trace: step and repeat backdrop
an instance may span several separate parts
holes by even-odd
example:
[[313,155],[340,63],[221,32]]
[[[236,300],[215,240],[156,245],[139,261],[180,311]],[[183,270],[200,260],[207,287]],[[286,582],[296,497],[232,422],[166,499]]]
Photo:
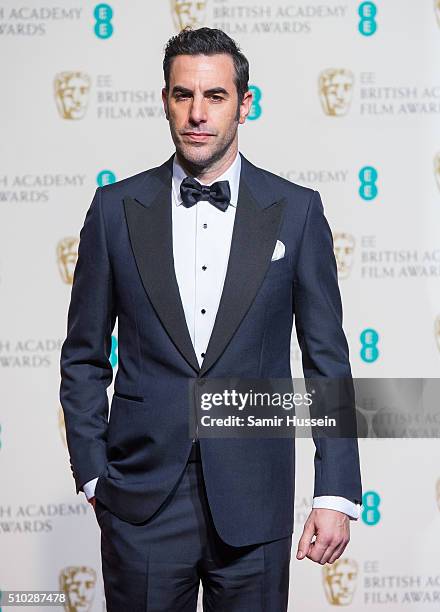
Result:
[[[66,611],[105,611],[100,555],[100,534],[93,510],[82,493],[76,495],[67,452],[63,415],[58,396],[60,349],[66,333],[67,314],[80,230],[96,186],[110,183],[164,162],[174,150],[161,102],[163,48],[168,38],[187,25],[221,27],[238,42],[251,63],[250,85],[254,95],[253,111],[239,132],[240,150],[255,164],[320,192],[333,233],[353,374],[358,377],[439,377],[440,362],[440,0],[379,0],[372,2],[321,0],[217,0],[195,1],[137,0],[96,3],[90,0],[0,1],[1,132],[0,203],[0,551],[0,590],[62,589],[66,596]],[[295,559],[296,544],[311,506],[313,490],[313,442],[299,439],[297,450],[296,526],[291,568],[290,610],[315,612],[335,609],[417,611],[440,610],[440,444],[434,439],[369,439],[360,441],[364,491],[362,518],[352,525],[352,539],[341,560],[326,567]],[[292,333],[292,366],[295,377],[302,375],[300,353]],[[113,332],[112,366],[118,368],[118,326]]]

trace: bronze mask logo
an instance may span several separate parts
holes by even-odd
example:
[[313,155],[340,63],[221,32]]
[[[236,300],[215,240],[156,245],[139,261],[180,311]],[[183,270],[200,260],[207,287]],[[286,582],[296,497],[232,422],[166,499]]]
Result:
[[56,249],[57,262],[62,280],[67,284],[72,284],[74,271],[76,265],[78,254],[79,239],[75,237],[65,237],[58,242]]
[[438,315],[435,320],[434,323],[434,334],[438,349],[439,349],[440,352],[440,315]]
[[202,1],[192,0],[171,0],[171,10],[175,28],[179,31],[188,26],[195,29],[202,26],[205,21],[207,0]]
[[358,574],[358,567],[357,563],[354,559],[344,558],[340,558],[330,565],[328,564],[323,566],[323,578],[324,588],[328,602],[333,605],[351,605],[353,597],[355,591]]
[[58,426],[60,435],[63,443],[66,448],[67,448],[66,430],[65,425],[65,421],[64,412],[61,405],[58,408]]
[[330,68],[322,71],[319,75],[319,95],[323,109],[326,115],[331,116],[342,116],[348,113],[350,107],[352,96],[354,81],[354,74],[349,70],[341,68]]
[[439,152],[435,155],[434,160],[434,173],[438,189],[440,190],[440,152]]
[[333,247],[337,265],[338,275],[339,279],[346,279],[350,274],[353,262],[355,245],[355,238],[350,234],[339,232],[333,234]]
[[56,75],[54,79],[54,92],[57,108],[60,115],[63,119],[74,120],[82,119],[85,115],[88,104],[91,81],[90,77],[85,73],[77,71],[64,71]]
[[95,594],[96,577],[96,573],[93,568],[85,566],[70,566],[64,568],[60,571],[59,580],[60,590],[66,595],[66,601],[64,605],[66,612],[90,612]]
[[438,25],[440,28],[440,0],[434,0],[434,9]]

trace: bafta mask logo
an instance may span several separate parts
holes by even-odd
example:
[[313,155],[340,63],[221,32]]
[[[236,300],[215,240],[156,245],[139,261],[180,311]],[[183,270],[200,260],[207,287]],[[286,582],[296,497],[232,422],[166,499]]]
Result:
[[346,115],[350,107],[354,82],[354,76],[352,72],[346,69],[329,68],[321,72],[319,76],[319,93],[322,106],[326,115],[331,116],[341,116]]
[[77,71],[66,71],[56,74],[54,81],[54,90],[58,112],[63,119],[75,120],[82,119],[85,115],[87,109],[91,82],[90,78],[87,74]]
[[355,245],[355,239],[351,234],[343,233],[335,233],[333,236],[333,242],[334,252],[337,264],[338,278],[343,279],[347,279],[351,271],[353,261]]
[[179,31],[188,26],[192,28],[196,28],[204,25],[206,12],[207,0],[202,1],[192,0],[171,0],[171,9],[175,28]]
[[66,612],[90,612],[95,592],[96,578],[96,573],[93,568],[85,566],[70,566],[62,569],[59,578],[60,590],[66,595],[66,600],[64,607]]
[[64,445],[67,448],[66,430],[65,425],[64,412],[61,405],[58,408],[58,425],[61,438]]
[[344,605],[351,605],[356,587],[356,583],[358,574],[358,567],[357,563],[354,559],[340,558],[330,565],[328,564],[323,566],[323,577],[324,587],[327,599],[330,604],[343,606]]
[[438,315],[435,320],[434,325],[434,332],[435,338],[439,352],[440,350],[440,315]]
[[73,276],[78,256],[79,239],[75,237],[66,237],[58,242],[56,250],[57,261],[62,280],[67,284],[73,284]]
[[434,173],[438,188],[439,188],[440,191],[440,152],[439,152],[435,155],[434,160]]
[[437,20],[438,25],[440,28],[440,0],[434,0],[434,8]]

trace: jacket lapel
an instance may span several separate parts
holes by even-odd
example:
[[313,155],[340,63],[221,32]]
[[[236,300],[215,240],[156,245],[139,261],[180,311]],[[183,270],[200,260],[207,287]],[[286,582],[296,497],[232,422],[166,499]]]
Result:
[[156,313],[174,344],[189,364],[199,373],[200,369],[188,329],[174,268],[172,233],[171,187],[172,171],[172,156],[167,162],[151,173],[132,196],[124,196],[124,205],[131,244],[142,283]]
[[172,247],[172,220],[171,199],[172,157],[161,166],[147,174],[145,179],[131,195],[124,198],[124,203],[132,248],[144,288],[158,316],[170,337],[182,355],[200,376],[204,375],[215,363],[224,351],[253,301],[271,261],[271,257],[278,235],[285,203],[283,199],[275,201],[263,179],[262,172],[241,156],[242,162],[238,202],[235,217],[228,265],[219,307],[205,357],[200,369],[187,326],[175,272]]

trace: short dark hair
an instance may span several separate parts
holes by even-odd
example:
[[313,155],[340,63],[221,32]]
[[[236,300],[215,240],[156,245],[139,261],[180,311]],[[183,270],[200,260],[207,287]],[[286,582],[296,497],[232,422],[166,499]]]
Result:
[[204,27],[193,30],[189,25],[176,35],[169,39],[165,47],[165,53],[163,63],[163,67],[166,91],[169,91],[169,81],[171,65],[173,58],[179,55],[210,55],[226,53],[232,57],[235,69],[235,83],[238,95],[239,104],[243,99],[244,94],[248,91],[249,71],[249,65],[248,61],[234,40],[223,31],[219,29]]

